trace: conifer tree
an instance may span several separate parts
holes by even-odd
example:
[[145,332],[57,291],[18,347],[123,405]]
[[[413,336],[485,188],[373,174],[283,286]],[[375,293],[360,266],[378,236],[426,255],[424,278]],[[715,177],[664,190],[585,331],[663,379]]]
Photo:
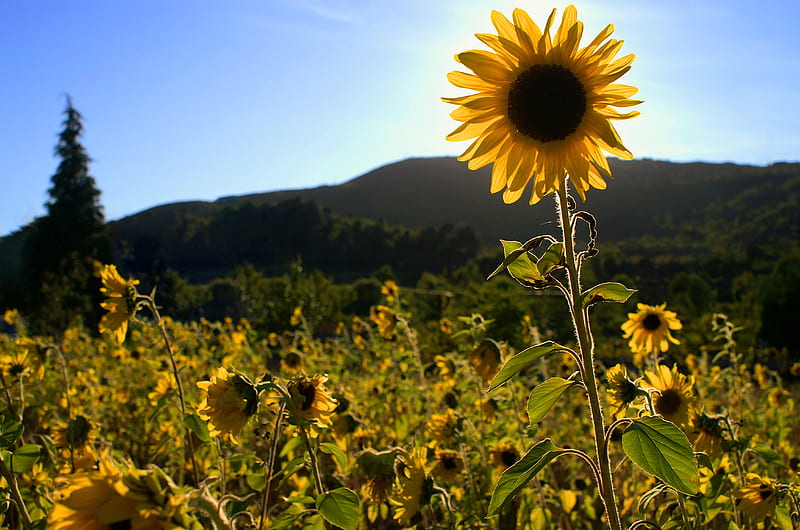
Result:
[[94,179],[89,173],[90,158],[79,141],[83,130],[82,117],[73,105],[68,95],[64,123],[54,152],[61,160],[55,173],[51,178],[46,216],[36,219],[32,224],[25,254],[25,269],[28,298],[26,305],[34,327],[43,332],[57,333],[76,321],[82,320],[93,329],[100,314],[99,282],[94,276],[93,261],[109,263],[111,258],[111,241],[106,227],[98,189]]

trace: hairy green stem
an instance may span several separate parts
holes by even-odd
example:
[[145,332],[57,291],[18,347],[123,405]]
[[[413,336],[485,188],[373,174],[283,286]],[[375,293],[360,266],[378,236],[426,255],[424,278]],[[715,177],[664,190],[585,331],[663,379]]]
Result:
[[582,306],[581,299],[582,294],[575,250],[574,233],[568,206],[567,181],[565,180],[557,191],[556,201],[562,230],[570,298],[569,303],[580,351],[583,370],[584,383],[587,392],[595,442],[597,463],[601,474],[601,480],[599,487],[610,527],[614,530],[623,530],[615,498],[610,463],[605,446],[605,428],[597,382],[594,369],[594,347],[593,338],[591,334],[587,309]]
[[0,473],[6,481],[13,498],[24,524],[25,529],[31,526],[32,522],[21,494],[19,488],[16,478],[12,470],[6,465],[4,461],[0,460]]
[[285,401],[281,401],[276,417],[275,424],[273,429],[270,450],[267,465],[265,469],[265,483],[261,506],[261,512],[259,526],[259,530],[263,529],[270,497],[270,491],[272,482],[274,465],[279,438],[279,432],[282,419],[286,405]]

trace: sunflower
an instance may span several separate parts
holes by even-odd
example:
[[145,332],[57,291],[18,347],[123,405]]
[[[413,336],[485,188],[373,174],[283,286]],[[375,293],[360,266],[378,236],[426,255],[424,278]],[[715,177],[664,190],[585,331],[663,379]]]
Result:
[[426,474],[424,469],[426,461],[424,448],[416,448],[410,453],[403,451],[398,457],[395,464],[395,474],[396,478],[393,491],[389,501],[396,507],[394,517],[401,526],[408,526],[413,518],[419,511],[421,507],[428,504],[432,495],[433,482]]
[[448,408],[444,414],[432,414],[431,418],[427,424],[426,429],[426,434],[432,438],[428,445],[434,447],[443,442],[451,441],[456,433],[459,421],[457,414],[453,410]]
[[381,288],[381,292],[385,297],[387,303],[393,303],[398,299],[399,295],[399,287],[395,281],[391,280],[386,280],[383,284]]
[[628,313],[628,320],[620,326],[624,333],[623,338],[630,338],[629,347],[633,353],[653,353],[657,351],[666,352],[669,346],[668,342],[675,344],[681,343],[671,335],[670,330],[678,330],[683,328],[675,312],[665,310],[666,304],[651,306],[640,303],[637,305],[638,313]]
[[493,464],[499,471],[503,471],[518,461],[520,457],[519,451],[510,443],[501,443],[490,448],[490,453]]
[[666,365],[657,365],[654,371],[645,371],[642,381],[645,385],[655,389],[657,394],[654,400],[655,411],[669,421],[682,428],[687,427],[689,422],[690,405],[695,401],[694,388],[694,377],[679,373],[675,364],[671,370]]
[[435,451],[435,463],[431,472],[436,478],[445,482],[453,482],[464,468],[464,462],[456,451],[440,449]]
[[523,9],[514,9],[512,22],[499,12],[493,11],[490,17],[499,35],[477,33],[476,37],[494,51],[472,50],[455,55],[455,60],[472,70],[474,74],[455,71],[447,75],[454,86],[477,91],[466,96],[442,99],[459,107],[451,113],[451,118],[464,123],[446,137],[452,141],[475,140],[458,159],[467,162],[470,169],[477,169],[493,162],[491,193],[505,189],[503,201],[512,204],[521,197],[529,183],[534,181],[530,204],[535,204],[544,196],[561,188],[566,173],[583,199],[590,186],[601,189],[606,187],[603,175],[612,175],[603,151],[627,160],[633,156],[623,145],[610,120],[632,118],[639,114],[636,110],[623,114],[611,107],[630,107],[641,101],[628,99],[637,92],[636,88],[612,83],[628,71],[635,55],[614,59],[624,42],[609,38],[614,26],[609,24],[585,47],[579,49],[583,28],[573,5],[565,8],[559,28],[551,36],[556,10],[552,11],[542,31]]
[[100,291],[107,298],[99,305],[108,311],[101,319],[98,327],[101,333],[106,332],[111,333],[120,345],[124,342],[127,331],[128,322],[135,314],[137,307],[137,298],[138,294],[135,286],[139,284],[138,280],[129,279],[124,281],[117,270],[115,265],[105,265],[100,272],[100,276],[102,284]]
[[356,464],[366,478],[366,482],[362,485],[361,490],[364,497],[372,503],[380,503],[386,501],[392,488],[395,478],[395,473],[394,468],[395,462],[395,458],[398,453],[398,449],[392,448],[382,451],[377,451],[372,448],[368,448],[361,452],[356,459]]
[[776,506],[777,502],[777,493],[771,482],[754,473],[747,473],[747,486],[739,489],[734,492],[735,502],[737,509],[744,513],[747,518],[754,522],[763,520]]
[[394,312],[389,307],[382,305],[378,305],[370,307],[370,317],[375,323],[382,338],[386,340],[393,340],[395,337],[395,330],[398,322],[398,318]]
[[[297,405],[297,413],[303,421],[309,422],[309,436],[316,438],[320,428],[326,428],[332,426],[332,415],[338,405],[337,400],[330,394],[325,385],[328,379],[327,374],[310,377],[303,374],[292,379],[287,386],[290,394]],[[299,423],[298,418],[294,420]]]
[[198,382],[197,386],[205,392],[198,410],[200,418],[208,422],[211,436],[217,436],[221,434],[233,437],[239,433],[248,419],[257,411],[258,399],[255,388],[251,382],[241,375],[227,371],[224,367],[219,367],[209,380]]
[[629,379],[626,365],[618,364],[606,371],[606,380],[608,384],[608,400],[610,404],[615,410],[615,414],[621,412],[637,398],[638,394],[638,389],[634,381]]
[[484,383],[488,384],[495,376],[502,361],[502,355],[499,344],[487,338],[471,352],[469,360],[470,364],[475,370]]
[[702,412],[694,412],[691,416],[691,423],[692,429],[690,434],[695,452],[705,452],[710,458],[715,459],[722,455],[723,446],[724,416],[712,416]]

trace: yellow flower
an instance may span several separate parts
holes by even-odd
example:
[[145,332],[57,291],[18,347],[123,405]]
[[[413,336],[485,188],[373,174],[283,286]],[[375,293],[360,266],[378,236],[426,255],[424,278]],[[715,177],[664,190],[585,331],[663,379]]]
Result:
[[493,446],[490,451],[491,458],[493,463],[498,470],[503,471],[518,461],[520,457],[519,451],[512,445],[508,443],[500,443],[500,444]]
[[735,502],[737,509],[744,513],[747,518],[753,521],[761,521],[776,507],[777,501],[777,493],[771,482],[754,473],[747,473],[747,486],[739,489],[734,492]]
[[609,403],[615,410],[615,414],[622,411],[637,398],[638,394],[636,385],[628,376],[626,365],[618,364],[608,370],[606,374],[606,380],[608,384],[608,399]]
[[173,374],[165,371],[166,372],[159,372],[158,378],[154,390],[148,393],[148,398],[152,406],[156,406],[159,400],[169,393],[177,390],[175,379]]
[[451,335],[454,331],[454,327],[452,321],[446,317],[442,317],[439,321],[439,327],[440,331],[444,334]]
[[292,316],[290,318],[290,325],[294,326],[298,326],[301,322],[303,318],[302,308],[298,306],[294,308]]
[[452,409],[448,409],[444,414],[433,414],[426,427],[426,434],[430,436],[433,440],[427,445],[434,447],[441,442],[449,441],[454,437],[458,423],[458,417]]
[[253,384],[241,375],[229,372],[223,367],[219,367],[209,381],[201,381],[196,384],[204,393],[198,412],[200,418],[208,422],[211,436],[227,435],[234,436],[239,433],[248,419],[256,412],[258,405],[258,398]]
[[609,38],[614,26],[608,25],[587,47],[579,48],[583,26],[573,5],[565,8],[559,28],[551,35],[556,10],[552,11],[542,31],[524,10],[514,9],[512,23],[496,10],[490,16],[498,34],[477,34],[478,39],[494,51],[472,50],[458,54],[455,58],[475,73],[451,72],[447,77],[454,86],[477,91],[473,94],[443,100],[460,106],[450,114],[452,118],[464,123],[446,138],[455,142],[477,138],[459,158],[471,169],[477,169],[493,162],[491,193],[505,189],[503,200],[512,204],[521,197],[529,183],[533,181],[531,204],[562,187],[566,173],[583,199],[590,186],[601,189],[606,187],[603,175],[612,175],[603,151],[627,160],[633,156],[623,145],[610,120],[631,118],[639,115],[637,111],[622,114],[612,107],[628,107],[641,102],[627,98],[638,92],[636,88],[612,83],[628,71],[634,58],[633,54],[614,60],[623,43]]
[[43,350],[36,341],[27,337],[21,337],[16,340],[16,348],[9,354],[4,354],[0,355],[0,369],[2,369],[3,374],[13,379],[16,379],[23,376],[27,377],[32,375],[35,379],[40,380],[44,377],[45,371],[42,354]]
[[138,280],[128,279],[127,281],[122,278],[114,265],[105,265],[100,274],[102,284],[101,293],[107,297],[100,305],[109,312],[104,314],[99,324],[99,332],[110,332],[120,344],[124,342],[127,331],[128,321],[135,314],[137,304],[136,299],[138,294],[135,286],[139,284]]
[[620,326],[624,333],[623,338],[630,338],[629,347],[633,353],[652,353],[657,351],[666,352],[668,348],[668,342],[675,344],[681,344],[678,340],[671,336],[670,331],[682,329],[682,325],[675,312],[665,310],[666,304],[651,306],[639,303],[637,305],[638,313],[628,313],[628,320]]
[[695,451],[706,453],[712,460],[722,455],[723,441],[723,425],[721,416],[711,416],[701,412],[694,412],[691,417],[691,423],[692,429],[690,435]]
[[387,340],[393,340],[395,337],[395,330],[397,325],[398,319],[396,315],[389,307],[382,305],[378,305],[370,307],[370,317],[376,325],[381,336]]
[[391,303],[397,300],[399,295],[399,288],[397,284],[392,280],[388,280],[384,282],[381,288],[381,292],[385,297],[387,303]]
[[694,383],[694,377],[679,373],[675,364],[671,371],[666,365],[657,365],[655,371],[646,371],[642,379],[646,385],[658,390],[654,400],[654,404],[656,412],[679,427],[687,427],[689,420],[690,405],[696,400],[693,389]]
[[464,468],[464,463],[456,451],[448,450],[441,449],[436,451],[435,455],[436,461],[431,472],[436,478],[445,482],[453,482]]
[[392,496],[389,501],[396,507],[394,517],[401,526],[408,526],[415,515],[419,512],[420,508],[429,502],[432,492],[432,480],[426,474],[424,469],[426,460],[424,448],[416,448],[410,453],[404,451],[398,456],[395,466],[396,479]]
[[331,417],[338,405],[337,400],[333,398],[325,386],[328,379],[327,374],[315,376],[310,378],[303,374],[291,380],[288,385],[289,393],[297,405],[297,411],[301,419],[310,422],[309,429],[309,436],[316,437],[320,428],[326,428],[332,425]]
[[394,464],[398,449],[393,448],[382,451],[377,451],[371,448],[368,448],[361,452],[356,459],[356,463],[366,479],[361,489],[364,497],[372,503],[380,503],[386,501],[388,497],[395,479]]
[[17,309],[8,309],[4,312],[3,319],[9,326],[14,326],[19,318],[19,313]]
[[486,339],[470,353],[469,364],[474,368],[484,383],[488,383],[493,379],[497,372],[502,359],[502,355],[499,345],[490,339]]

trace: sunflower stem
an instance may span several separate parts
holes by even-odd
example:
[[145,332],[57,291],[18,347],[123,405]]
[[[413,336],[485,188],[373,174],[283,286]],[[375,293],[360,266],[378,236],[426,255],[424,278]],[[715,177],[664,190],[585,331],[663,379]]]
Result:
[[277,452],[280,431],[280,427],[282,419],[286,406],[285,402],[281,401],[276,417],[275,424],[273,429],[270,450],[267,465],[265,469],[265,481],[264,492],[262,497],[261,512],[259,524],[259,530],[263,530],[270,498],[270,492],[273,476],[274,463]]
[[[179,399],[182,417],[182,422],[186,414],[186,406],[184,392],[171,342],[164,323],[152,296],[141,296],[145,301],[148,308],[155,319],[158,328],[164,341],[166,349],[168,353],[174,377],[176,382],[176,386]],[[191,430],[186,426],[186,434],[187,446],[191,460],[194,484],[199,485],[200,483]]]
[[25,528],[29,528],[33,524],[23,499],[15,476],[11,468],[9,468],[3,460],[0,460],[0,475],[5,479],[12,496],[24,525]]
[[574,233],[568,205],[567,180],[565,179],[557,189],[556,202],[562,230],[569,291],[569,303],[580,351],[584,381],[589,401],[598,466],[600,470],[601,480],[599,488],[606,511],[609,525],[613,530],[623,530],[615,499],[610,462],[605,446],[605,435],[604,422],[594,367],[594,343],[589,324],[588,311],[581,303],[581,287],[575,250]]

